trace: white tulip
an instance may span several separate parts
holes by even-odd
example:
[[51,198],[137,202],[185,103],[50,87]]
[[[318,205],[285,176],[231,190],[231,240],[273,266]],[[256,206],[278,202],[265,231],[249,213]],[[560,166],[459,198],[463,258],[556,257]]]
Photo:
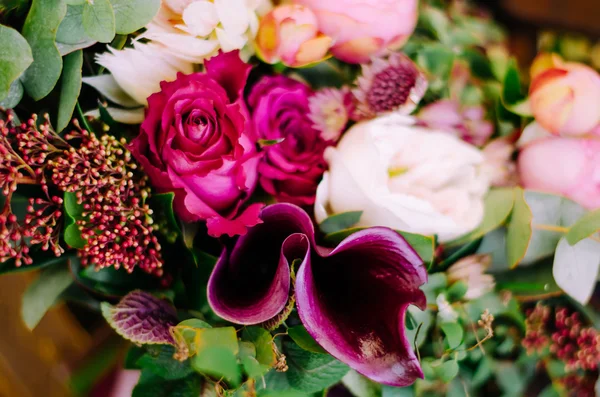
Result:
[[316,220],[321,222],[331,214],[352,211],[363,211],[358,226],[385,226],[399,230],[426,235],[437,234],[441,242],[451,240],[475,229],[482,220],[484,212],[484,197],[489,188],[489,177],[481,170],[485,159],[479,149],[445,132],[415,126],[413,118],[397,115],[391,115],[356,124],[342,138],[336,148],[327,148],[325,155],[329,168],[318,188],[315,209]]
[[152,94],[160,91],[160,81],[175,81],[178,71],[187,74],[194,72],[193,64],[170,56],[160,44],[143,44],[135,41],[133,48],[118,50],[109,47],[109,51],[97,55],[96,62],[106,68],[111,73],[83,78],[84,82],[94,87],[110,101],[124,108],[108,108],[109,112],[115,120],[126,123],[139,123],[143,120],[144,108],[147,104],[147,98]]
[[214,55],[221,49],[225,52],[236,50],[252,50],[252,41],[255,37],[258,26],[258,20],[257,13],[262,12],[266,0],[163,0],[158,14],[146,27],[146,31],[139,37],[146,38],[164,45],[172,55],[190,62],[200,63]]

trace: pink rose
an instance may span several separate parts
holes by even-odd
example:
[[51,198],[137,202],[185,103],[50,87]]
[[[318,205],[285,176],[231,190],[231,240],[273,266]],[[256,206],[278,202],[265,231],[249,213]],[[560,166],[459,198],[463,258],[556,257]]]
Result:
[[588,209],[600,208],[600,139],[584,139],[552,137],[537,140],[525,146],[518,159],[518,165],[521,181],[524,187],[563,195],[577,202]]
[[381,54],[385,49],[397,49],[401,47],[412,33],[416,25],[418,14],[418,0],[306,0],[294,0],[295,3],[304,5],[312,9],[317,16],[320,31],[334,39],[334,46],[331,51],[337,58],[350,63],[365,63],[370,57]]
[[275,8],[261,19],[256,38],[256,44],[257,54],[266,62],[272,64],[280,62],[291,67],[300,67],[321,61],[325,58],[332,43],[332,38],[319,32],[316,16],[310,9],[299,5],[283,5]]
[[550,132],[556,135],[585,135],[600,123],[600,75],[589,67],[579,63],[564,62],[555,55],[544,54],[537,57],[531,69],[532,79],[530,90],[530,99],[531,109],[537,122]]
[[148,97],[149,107],[139,135],[131,142],[131,151],[148,175],[153,186],[160,192],[175,192],[174,208],[178,216],[186,222],[206,221],[210,236],[245,234],[247,228],[260,222],[258,216],[261,205],[253,205],[241,211],[242,205],[252,193],[257,181],[257,168],[260,157],[246,129],[247,111],[243,102],[242,93],[251,67],[241,61],[237,51],[218,55],[205,63],[206,72],[187,75],[179,74],[174,82],[161,82],[161,91]]
[[323,153],[328,144],[323,138],[318,130],[314,128],[314,124],[310,117],[309,99],[314,93],[307,85],[285,76],[265,76],[254,86],[248,98],[248,102],[252,115],[253,128],[260,142],[267,142],[263,148],[265,152],[259,167],[261,186],[279,201],[288,202],[300,205],[312,205],[315,200],[316,188],[326,168]]

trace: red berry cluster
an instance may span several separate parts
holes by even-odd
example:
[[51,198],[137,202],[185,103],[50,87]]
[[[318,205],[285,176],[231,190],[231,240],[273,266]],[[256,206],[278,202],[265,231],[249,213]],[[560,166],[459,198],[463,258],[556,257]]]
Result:
[[[126,142],[107,135],[98,138],[75,123],[77,129],[62,137],[52,130],[47,115],[40,125],[35,115],[26,123],[16,126],[10,113],[5,120],[0,120],[0,156],[0,188],[6,198],[0,217],[0,262],[14,257],[17,266],[32,263],[29,253],[31,245],[40,245],[42,250],[52,250],[57,257],[64,252],[58,243],[62,224],[62,198],[49,192],[75,193],[78,202],[83,208],[83,212],[77,224],[86,243],[79,253],[83,264],[101,268],[113,266],[117,269],[121,266],[130,272],[137,266],[149,273],[162,275],[161,248],[153,231],[152,211],[146,203],[150,193],[146,176],[139,170],[130,153],[125,147]],[[25,183],[39,185],[47,199],[29,199],[28,213],[23,222],[19,222],[11,209],[11,200],[18,185]]]

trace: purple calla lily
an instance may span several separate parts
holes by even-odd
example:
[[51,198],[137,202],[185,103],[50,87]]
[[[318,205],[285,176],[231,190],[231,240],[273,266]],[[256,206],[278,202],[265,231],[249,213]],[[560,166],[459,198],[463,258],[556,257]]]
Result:
[[425,295],[418,288],[427,281],[427,275],[421,259],[404,238],[391,229],[379,227],[362,230],[348,237],[334,249],[316,246],[313,224],[307,214],[297,206],[286,204],[276,204],[268,207],[261,213],[262,223],[249,230],[248,234],[239,238],[233,249],[226,249],[217,263],[208,285],[209,302],[216,313],[227,320],[241,324],[259,324],[275,316],[285,307],[290,291],[290,265],[296,258],[302,261],[296,277],[295,291],[298,313],[306,329],[327,352],[364,375],[378,382],[394,386],[407,386],[423,376],[418,360],[405,336],[404,322],[406,310],[411,303],[423,309],[426,304]]

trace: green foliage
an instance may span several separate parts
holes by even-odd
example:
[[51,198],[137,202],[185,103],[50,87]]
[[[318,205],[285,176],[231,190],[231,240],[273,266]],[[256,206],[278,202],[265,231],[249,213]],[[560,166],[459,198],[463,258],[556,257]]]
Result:
[[379,384],[372,381],[353,370],[351,370],[343,377],[342,382],[346,387],[354,396],[359,397],[381,397],[382,393],[382,386]]
[[62,55],[65,55],[73,51],[93,45],[97,41],[88,36],[83,25],[83,13],[85,0],[78,5],[69,5],[64,19],[60,23],[56,36],[56,43],[59,50]]
[[454,379],[458,374],[459,370],[459,366],[457,360],[450,360],[436,366],[432,366],[434,372],[437,377],[445,383],[448,383]]
[[82,236],[79,226],[76,224],[77,220],[82,219],[83,205],[78,203],[76,193],[70,192],[64,192],[63,205],[66,220],[65,223],[64,239],[66,244],[73,248],[82,249],[86,246],[87,242]]
[[275,356],[273,348],[272,336],[269,332],[262,328],[258,327],[245,327],[242,332],[242,339],[251,342],[255,348],[255,359],[261,364],[270,367],[275,363]]
[[173,358],[175,351],[175,347],[168,345],[148,346],[147,351],[136,360],[136,367],[153,372],[156,375],[166,380],[174,380],[186,378],[194,372],[190,360],[180,361]]
[[312,353],[305,350],[293,343],[289,342],[283,342],[283,348],[289,369],[286,373],[287,380],[292,388],[301,391],[309,393],[317,392],[331,386],[339,381],[349,370],[348,366],[344,364],[327,354]]
[[58,116],[56,126],[56,131],[61,132],[70,123],[81,88],[82,84],[82,75],[83,55],[81,49],[64,57],[64,65],[62,79]]
[[105,43],[109,43],[114,37],[116,32],[115,23],[115,16],[110,0],[95,0],[92,2],[85,2],[83,8],[82,21],[85,32],[88,36],[97,41]]
[[450,349],[456,349],[462,343],[464,332],[463,328],[460,324],[456,322],[452,323],[446,322],[440,326],[446,337],[446,340]]
[[532,234],[532,213],[525,199],[523,190],[516,187],[514,206],[507,232],[507,255],[509,268],[513,268],[519,264],[525,256],[529,245]]
[[30,256],[34,262],[30,265],[22,265],[16,268],[14,259],[10,259],[0,264],[0,275],[14,273],[28,272],[30,271],[39,270],[61,263],[66,263],[68,259],[63,256],[58,258],[49,252],[34,248],[30,251]]
[[167,381],[150,370],[143,370],[139,380],[132,393],[132,397],[197,397],[202,384],[202,380],[198,375],[194,374],[182,379],[173,380]]
[[117,34],[130,34],[144,27],[147,23],[151,21],[158,11],[160,6],[160,0],[111,0],[113,11],[114,9],[115,21],[115,30]]
[[67,266],[58,264],[43,271],[36,280],[29,285],[23,296],[21,308],[21,316],[28,329],[33,330],[45,314],[56,301],[62,293],[73,281],[72,277]]
[[66,3],[62,0],[33,0],[32,5],[24,24],[22,34],[30,45],[33,57],[33,62],[25,72],[23,78],[23,84],[26,92],[35,100],[42,99],[50,93],[60,78],[62,67],[62,59],[55,42],[57,30],[66,13]]
[[581,217],[570,229],[566,236],[567,241],[570,245],[574,245],[586,238],[597,232],[600,228],[600,210],[595,210],[597,211],[590,212]]
[[524,116],[531,116],[531,112],[527,101],[526,96],[523,92],[520,75],[517,62],[515,59],[511,59],[508,64],[503,83],[502,102],[507,109],[516,114]]
[[319,226],[322,232],[326,234],[339,232],[343,230],[348,229],[352,227],[359,222],[361,216],[362,216],[363,211],[352,211],[350,212],[340,213],[331,216],[324,220]]
[[288,328],[288,334],[296,344],[305,350],[315,353],[327,353],[311,336],[303,325],[299,325],[294,327]]
[[241,381],[241,371],[237,361],[236,355],[232,351],[226,347],[222,347],[217,345],[214,345],[201,350],[197,355],[192,358],[192,367],[199,373],[211,376],[217,379],[223,378],[231,387],[238,387]]
[[[28,67],[33,62],[33,58],[31,50],[26,40],[15,30],[6,26],[0,25],[0,43],[4,43],[0,47],[0,100],[6,100],[9,95],[18,96],[14,91],[19,89],[21,83],[16,81],[19,77]],[[14,99],[9,103],[14,106]]]

